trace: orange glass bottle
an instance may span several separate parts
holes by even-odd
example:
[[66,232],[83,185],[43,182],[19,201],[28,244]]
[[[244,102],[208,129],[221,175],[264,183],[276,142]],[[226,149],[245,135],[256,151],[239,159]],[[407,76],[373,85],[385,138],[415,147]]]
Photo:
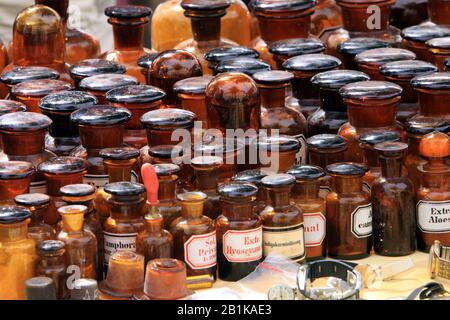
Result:
[[67,268],[66,261],[67,257],[64,242],[57,240],[45,240],[37,245],[38,260],[36,268],[36,275],[52,278],[55,286],[57,299],[61,300],[66,299],[68,294],[66,281],[67,279]]
[[299,140],[285,135],[267,136],[261,136],[253,142],[257,143],[258,159],[260,166],[269,172],[276,173],[284,173],[295,164],[299,163],[297,156],[301,150],[301,146]]
[[[174,220],[181,216],[181,207],[176,199],[176,192],[179,179],[180,166],[170,163],[160,163],[158,164],[154,164],[154,168],[157,174],[159,186],[158,191],[158,211],[160,215],[162,215],[164,226],[163,224],[164,229],[169,230],[171,225]],[[159,225],[158,221],[149,222],[153,224]]]
[[84,78],[79,83],[79,89],[86,91],[91,94],[97,98],[99,104],[108,104],[108,100],[106,98],[106,93],[114,88],[118,88],[123,86],[132,85],[137,85],[138,83],[136,78],[128,75],[122,74],[117,74],[105,73],[103,74],[98,74]]
[[[26,66],[24,67],[13,67],[12,69],[1,74],[0,81],[9,89],[9,93],[14,86],[18,84],[26,81],[39,80],[55,80],[59,79],[60,75],[56,70],[47,67],[37,66]],[[10,95],[6,97],[10,98]]]
[[319,36],[323,31],[335,28],[341,26],[343,22],[342,13],[340,7],[335,4],[337,3],[333,0],[318,0],[317,5],[311,17],[311,33],[317,36]]
[[0,204],[14,204],[14,198],[18,195],[30,192],[29,191],[30,183],[35,172],[35,170],[32,164],[28,162],[22,161],[7,161],[3,162],[0,162]]
[[439,69],[439,71],[445,71],[445,67],[444,63],[446,59],[450,57],[450,36],[445,37],[441,37],[428,40],[426,43],[428,50],[433,56],[433,62]]
[[325,52],[325,46],[319,39],[313,38],[295,38],[293,39],[288,39],[276,41],[271,43],[268,48],[270,53],[273,55],[273,58],[276,63],[277,69],[282,69],[282,64],[288,59],[297,56],[307,54],[317,54]]
[[354,60],[355,56],[360,53],[367,50],[379,48],[386,48],[391,47],[390,43],[384,40],[374,38],[366,37],[357,37],[353,38],[350,38],[338,44],[336,48],[337,57],[342,60],[345,69],[354,70],[358,69],[356,62]]
[[430,62],[434,62],[433,54],[429,52],[428,47],[426,41],[436,38],[450,36],[450,28],[446,26],[427,23],[429,24],[422,24],[410,27],[403,29],[401,34],[403,38],[403,46],[408,49],[412,51],[416,54],[418,59]]
[[83,79],[94,75],[103,74],[124,74],[126,71],[126,67],[123,65],[116,62],[102,59],[85,59],[73,64],[69,69],[70,76],[74,83],[77,88],[79,86],[79,82]]
[[259,53],[255,49],[241,46],[228,46],[224,47],[215,48],[208,50],[204,55],[204,59],[208,62],[208,67],[213,73],[219,63],[226,60],[232,60],[242,58],[248,58],[259,59]]

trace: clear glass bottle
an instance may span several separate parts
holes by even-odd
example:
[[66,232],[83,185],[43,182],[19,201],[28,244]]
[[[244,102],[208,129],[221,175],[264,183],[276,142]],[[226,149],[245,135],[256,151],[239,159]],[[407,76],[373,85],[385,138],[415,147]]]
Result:
[[428,50],[433,56],[433,62],[438,68],[440,72],[445,71],[445,67],[444,63],[446,59],[450,57],[450,36],[445,37],[441,37],[428,40],[426,43]]
[[258,159],[260,166],[269,172],[274,173],[283,173],[297,163],[297,164],[302,162],[296,157],[301,151],[301,146],[298,139],[283,135],[276,135],[278,136],[260,137],[254,141],[257,143]]
[[290,194],[295,183],[295,178],[289,174],[274,174],[263,178],[261,182],[267,193],[267,206],[259,214],[262,220],[263,226],[263,255],[266,257],[273,252],[289,258],[295,262],[300,263],[304,262],[306,254],[305,241],[305,230],[303,213],[300,207],[290,199]]
[[9,204],[14,204],[14,198],[18,195],[30,192],[29,191],[29,188],[32,178],[35,173],[35,169],[31,163],[22,161],[7,161],[3,162],[0,162],[0,205]]
[[38,259],[36,269],[36,275],[52,278],[55,286],[56,294],[57,299],[62,300],[68,298],[67,286],[66,282],[67,278],[67,268],[66,261],[67,257],[66,253],[65,244],[63,241],[55,240],[45,240],[37,245],[37,249]]
[[314,12],[311,17],[311,33],[319,37],[323,31],[340,27],[343,23],[343,19],[341,10],[334,0],[318,0]]
[[[158,212],[162,215],[164,224],[163,227],[166,230],[170,230],[171,225],[174,220],[181,216],[181,207],[176,199],[177,187],[179,180],[180,166],[170,163],[160,163],[158,164],[154,164],[154,168],[157,174],[159,186],[158,191]],[[159,224],[156,221],[155,224]]]
[[106,98],[106,93],[111,90],[117,88],[124,86],[131,85],[138,85],[138,80],[134,77],[125,74],[109,73],[103,73],[101,74],[97,74],[84,78],[79,82],[78,86],[80,90],[85,91],[91,94],[97,98],[99,104],[108,104],[108,100]]
[[336,48],[337,57],[342,61],[345,69],[354,70],[358,69],[356,62],[354,60],[355,56],[360,53],[367,50],[379,48],[388,48],[392,45],[387,41],[375,38],[365,37],[356,37],[354,38],[350,38],[338,44]]
[[228,46],[226,47],[222,47],[214,48],[209,50],[204,54],[204,58],[207,62],[208,68],[214,73],[217,66],[220,62],[227,60],[233,60],[241,58],[246,58],[259,59],[259,53],[255,49],[241,46]]
[[85,78],[95,75],[102,74],[124,74],[126,71],[126,67],[123,65],[116,62],[102,59],[85,59],[73,64],[69,69],[69,73],[72,80],[77,88],[78,88],[80,81]]
[[258,214],[266,207],[267,197],[267,193],[263,186],[262,186],[261,182],[264,177],[268,176],[269,173],[262,169],[251,169],[238,172],[232,179],[233,182],[250,183],[256,185],[258,188],[258,192],[256,195],[256,199],[254,205],[254,213]]
[[426,41],[436,38],[450,36],[450,27],[428,23],[425,23],[403,29],[401,34],[403,38],[403,46],[408,49],[414,52],[419,60],[422,60],[433,63],[434,59],[432,53],[428,49]]
[[375,253],[385,256],[402,256],[412,254],[416,249],[416,225],[414,191],[414,187],[410,179],[402,174],[402,164],[408,145],[400,142],[384,142],[375,145],[375,149],[378,154],[381,165],[381,176],[372,183],[373,234],[374,249]]
[[11,89],[16,85],[23,82],[37,80],[57,80],[60,76],[59,72],[53,69],[47,67],[37,66],[30,66],[20,67],[16,66],[9,70],[2,73],[0,77],[0,81],[4,84],[9,91],[9,95],[6,96],[6,98],[11,98]]
[[261,71],[269,71],[273,68],[269,64],[261,60],[253,58],[247,57],[236,57],[238,58],[224,60],[219,62],[215,67],[212,74],[217,75],[223,73],[242,73],[247,75],[251,77],[254,74]]
[[326,48],[324,44],[318,39],[314,38],[295,38],[291,39],[280,40],[273,42],[269,45],[268,50],[273,56],[273,60],[275,61],[277,69],[282,69],[282,65],[286,60],[295,56],[303,55],[308,54],[319,54],[324,52]]

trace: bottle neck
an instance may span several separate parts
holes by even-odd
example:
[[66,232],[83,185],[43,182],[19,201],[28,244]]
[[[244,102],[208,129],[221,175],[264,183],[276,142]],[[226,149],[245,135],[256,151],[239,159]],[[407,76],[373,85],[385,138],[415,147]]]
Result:
[[216,190],[218,183],[218,179],[219,173],[218,168],[212,168],[208,169],[193,169],[195,170],[196,182],[197,188],[202,191],[215,190]]
[[178,180],[178,176],[174,175],[170,175],[172,176],[164,176],[158,177],[159,184],[158,193],[158,198],[160,201],[169,200],[175,200],[176,188]]
[[271,42],[285,39],[296,38],[308,38],[311,21],[311,14],[313,13],[313,9],[308,9],[303,14],[299,14],[295,16],[288,16],[272,17],[269,15],[261,15],[257,16],[261,37],[265,41],[270,43]]
[[114,38],[114,50],[143,50],[144,44],[144,38],[145,26],[149,20],[147,16],[142,18],[134,19],[127,19],[109,18],[108,21],[111,25],[112,23]]
[[51,196],[56,197],[60,196],[60,188],[67,185],[74,184],[79,184],[83,183],[83,178],[85,171],[73,174],[44,174],[47,186],[47,194]]
[[26,132],[8,132],[4,131],[0,134],[2,135],[3,149],[5,154],[18,156],[25,155],[30,155],[39,154],[43,152],[45,147],[45,138],[46,130],[38,130],[40,131]]
[[[163,229],[163,221],[162,217],[158,217],[157,219],[156,217],[153,219],[146,219],[145,222],[146,226],[146,230],[148,233],[157,234],[161,233],[161,232]],[[155,210],[157,213],[157,210],[155,206],[151,206],[151,209],[149,210]]]
[[284,207],[290,205],[290,200],[289,193],[291,189],[289,186],[289,188],[283,187],[284,188],[268,189],[267,194],[268,192],[268,199],[271,206],[275,208]]
[[450,109],[448,106],[448,91],[442,91],[442,93],[438,93],[434,92],[434,93],[430,90],[418,91],[418,93],[420,110],[420,114],[426,116],[436,117],[441,116],[445,116],[447,119],[450,118]]
[[318,198],[320,189],[320,185],[319,180],[313,180],[311,181],[297,181],[293,189],[293,193],[295,194],[297,199],[314,199]]
[[64,254],[62,253],[57,253],[53,254],[40,254],[39,257],[39,263],[41,267],[46,268],[56,267],[60,266],[64,266],[65,264]]
[[99,126],[89,126],[79,125],[80,140],[82,145],[87,149],[99,149],[117,147],[121,147],[123,143],[124,125]]
[[396,114],[396,105],[401,97],[395,97],[397,98],[377,101],[356,101],[350,100],[346,101],[347,106],[349,123],[356,128],[374,128],[391,126],[395,124]]
[[79,136],[78,132],[78,128],[71,122],[70,117],[71,113],[67,113],[61,112],[57,113],[49,112],[42,112],[46,115],[52,120],[52,124],[49,129],[50,135],[55,138],[73,137],[77,137]]
[[386,178],[398,178],[402,176],[402,161],[403,157],[397,157],[399,158],[391,157],[384,157],[380,156],[379,160],[381,165],[382,176]]
[[253,211],[254,205],[253,201],[248,201],[234,202],[223,200],[219,203],[221,203],[222,214],[229,219],[233,221],[239,221],[251,219],[254,215]]
[[325,110],[326,111],[347,113],[347,108],[345,104],[343,102],[338,90],[333,90],[319,89],[319,94],[321,109]]
[[83,230],[84,215],[83,212],[78,212],[76,213],[66,214],[62,214],[62,221],[63,225],[62,228],[67,234],[81,233]]
[[333,185],[337,193],[355,193],[362,192],[362,181],[360,176],[333,176],[334,180]]
[[200,46],[207,42],[207,45],[212,47],[219,46],[220,42],[221,26],[221,17],[191,17],[191,26],[192,30],[193,38]]
[[341,4],[343,24],[344,29],[352,33],[372,33],[376,32],[383,33],[388,31],[391,7],[394,1],[389,0],[382,3],[378,3],[376,7],[369,4],[351,4],[345,5]]
[[5,225],[0,224],[0,240],[3,242],[19,241],[27,238],[27,233],[28,229],[27,227],[28,221],[24,221],[22,222],[13,224]]
[[380,167],[380,162],[379,164],[377,152],[373,149],[373,147],[368,146],[364,146],[363,149],[363,159],[365,164],[371,168],[376,167]]
[[191,202],[185,201],[181,201],[181,206],[182,214],[183,218],[188,219],[197,219],[202,217],[203,215],[204,201]]
[[448,159],[436,158],[427,159],[428,161],[423,167],[423,171],[424,171],[421,175],[421,181],[423,186],[427,188],[431,188],[435,189],[442,190],[442,192],[448,192],[449,188],[449,174],[448,163]]
[[266,109],[273,108],[284,108],[285,106],[286,90],[286,86],[276,87],[260,86],[259,89],[260,95],[260,99],[261,107],[268,108]]
[[107,199],[108,206],[110,210],[110,215],[112,219],[119,220],[136,220],[141,219],[145,214],[147,208],[144,197],[140,196],[125,196],[123,197],[113,196]]
[[345,148],[339,149],[315,150],[310,148],[308,151],[309,155],[309,163],[312,165],[320,166],[320,167],[324,168],[329,165],[335,163],[342,161],[343,158],[347,149]]
[[122,160],[114,160],[104,159],[103,162],[107,172],[109,176],[109,183],[117,182],[126,181],[131,181],[132,170],[137,160],[136,159]]

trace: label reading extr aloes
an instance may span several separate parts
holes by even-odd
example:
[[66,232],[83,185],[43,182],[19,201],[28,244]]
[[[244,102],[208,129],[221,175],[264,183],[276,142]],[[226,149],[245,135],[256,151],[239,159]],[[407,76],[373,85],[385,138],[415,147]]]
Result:
[[256,261],[262,258],[263,251],[262,234],[262,226],[257,228],[248,230],[228,230],[223,236],[223,253],[226,259],[230,262],[249,262]]

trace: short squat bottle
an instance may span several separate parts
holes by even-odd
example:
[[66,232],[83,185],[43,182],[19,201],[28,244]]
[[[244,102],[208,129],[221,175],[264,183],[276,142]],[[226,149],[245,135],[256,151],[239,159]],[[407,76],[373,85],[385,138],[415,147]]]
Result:
[[30,183],[35,171],[34,167],[31,163],[23,161],[6,161],[4,162],[0,162],[0,204],[13,204],[16,196],[29,192]]
[[67,268],[68,266],[66,262],[67,256],[64,242],[57,240],[45,240],[37,245],[38,262],[36,268],[36,275],[41,276],[48,277],[52,279],[55,286],[57,299],[62,300],[68,298],[67,287]]
[[173,221],[181,216],[181,207],[176,199],[177,186],[179,179],[180,166],[170,163],[160,163],[158,164],[154,164],[154,168],[156,172],[159,184],[158,193],[158,211],[163,219],[163,229],[169,230]]

